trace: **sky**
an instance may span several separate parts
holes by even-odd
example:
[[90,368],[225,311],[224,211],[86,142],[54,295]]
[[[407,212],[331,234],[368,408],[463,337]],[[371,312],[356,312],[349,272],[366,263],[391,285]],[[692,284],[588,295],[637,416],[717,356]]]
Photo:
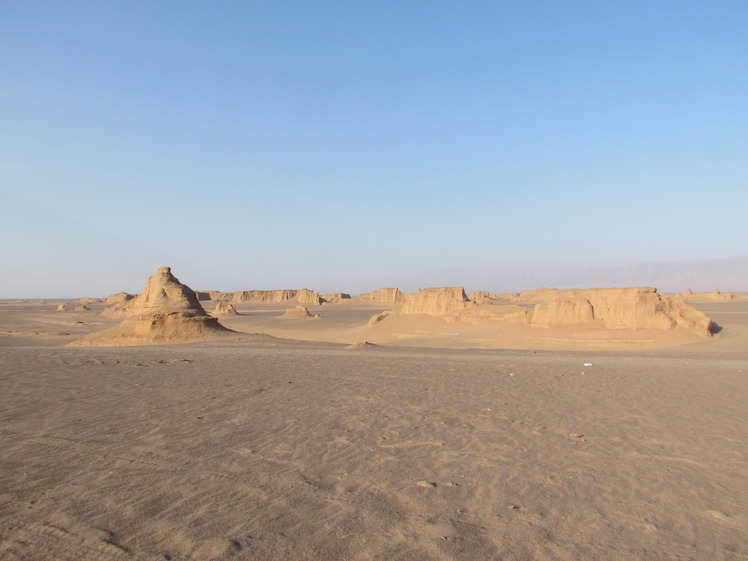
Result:
[[179,279],[195,289],[238,290],[306,287],[322,292],[377,288],[377,280],[438,270],[533,262],[581,262],[606,266],[748,255],[748,3],[742,1],[361,1],[129,2],[0,0],[0,298],[103,296],[119,291],[138,292],[155,269],[168,264]]

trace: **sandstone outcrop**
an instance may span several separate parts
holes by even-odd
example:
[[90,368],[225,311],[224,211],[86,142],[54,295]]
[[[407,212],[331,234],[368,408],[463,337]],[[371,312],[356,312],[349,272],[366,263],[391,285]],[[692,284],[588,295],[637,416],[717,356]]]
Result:
[[135,298],[135,295],[124,292],[119,292],[121,293],[112,294],[107,297],[105,301],[107,305],[121,304],[131,300]]
[[82,303],[77,303],[74,308],[74,311],[78,312],[81,311],[89,311],[90,309],[89,307]]
[[404,294],[397,288],[381,288],[371,292],[362,294],[359,297],[359,301],[366,302],[389,305],[399,305],[403,303],[405,299]]
[[75,301],[79,304],[86,306],[103,302],[104,301],[100,298],[79,298]]
[[125,318],[123,322],[107,330],[90,334],[72,343],[73,346],[130,346],[181,343],[209,339],[232,332],[219,324],[217,319],[206,314],[193,291],[173,276],[169,267],[162,267],[148,279],[143,292],[127,304],[123,311]]
[[490,304],[490,300],[493,299],[488,291],[474,291],[469,294],[468,299],[473,302],[480,304]]
[[721,292],[717,289],[712,292],[708,292],[694,293],[690,288],[686,291],[676,294],[676,298],[698,302],[739,302],[748,301],[748,295],[741,294],[725,293]]
[[59,303],[58,305],[57,303],[56,311],[66,311],[66,305],[63,303]]
[[279,317],[286,318],[303,318],[312,317],[317,318],[321,316],[317,315],[312,315],[306,307],[301,305],[294,306],[296,307],[287,308],[282,316]]
[[239,315],[237,311],[233,305],[227,302],[219,301],[216,305],[214,309],[210,314],[215,317],[219,317],[234,316]]
[[420,290],[415,294],[408,294],[399,313],[407,315],[412,314],[424,314],[434,316],[441,316],[458,311],[463,310],[469,306],[475,304],[469,301],[462,287],[441,287],[437,288],[428,288]]
[[321,299],[326,302],[333,302],[351,298],[350,294],[346,293],[338,292],[336,293],[330,293],[322,295]]
[[322,302],[319,294],[308,289],[302,289],[298,290],[260,290],[242,291],[234,292],[231,301],[235,303],[277,304],[292,302],[305,306],[314,305],[321,305]]
[[594,321],[600,321],[606,329],[627,329],[631,330],[646,329],[669,330],[679,326],[696,332],[703,337],[711,336],[712,322],[708,317],[679,299],[675,299],[659,293],[653,288],[638,288],[582,289],[573,289],[563,290],[547,289],[520,294],[520,301],[525,302],[536,301],[530,321],[530,326],[547,328],[580,325]]

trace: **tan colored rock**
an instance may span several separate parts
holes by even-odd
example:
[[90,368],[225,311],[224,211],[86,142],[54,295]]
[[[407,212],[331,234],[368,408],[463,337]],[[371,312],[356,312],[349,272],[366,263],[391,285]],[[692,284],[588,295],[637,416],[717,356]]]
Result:
[[388,305],[399,305],[403,303],[405,299],[404,294],[397,288],[381,288],[371,292],[362,294],[359,296],[359,300],[365,302],[369,302]]
[[237,311],[233,305],[227,302],[219,301],[214,309],[211,313],[212,316],[217,317],[234,316],[239,315]]
[[408,294],[399,313],[407,315],[412,314],[423,314],[435,316],[440,316],[467,308],[470,305],[475,305],[468,300],[462,287],[441,287],[421,289],[417,294]]
[[488,291],[474,291],[469,294],[468,298],[469,300],[478,304],[490,304],[490,300],[493,299]]
[[121,304],[129,301],[135,298],[135,295],[124,292],[119,292],[121,293],[112,294],[107,297],[105,301],[107,305]]
[[306,307],[301,305],[294,306],[296,307],[287,308],[283,315],[279,317],[286,318],[300,318],[315,317],[319,317],[319,315],[312,315]]
[[74,311],[78,312],[83,311],[89,311],[90,309],[89,307],[84,304],[78,302],[74,308]]
[[322,302],[318,293],[308,289],[292,290],[260,290],[242,291],[234,292],[231,301],[235,303],[277,304],[292,302],[302,305],[321,305]]
[[323,301],[330,302],[334,302],[342,300],[351,298],[350,294],[346,293],[338,292],[336,293],[330,293],[322,295],[321,298]]
[[75,301],[79,304],[86,306],[103,302],[104,301],[100,298],[79,298]]
[[533,310],[531,321],[532,327],[557,327],[584,324],[598,319],[608,329],[626,329],[630,330],[645,329],[670,330],[677,326],[696,331],[702,336],[707,337],[711,335],[712,322],[709,318],[683,301],[659,293],[653,288],[644,287],[638,288],[582,289],[533,291],[532,298],[540,300]]
[[147,280],[143,293],[130,301],[124,310],[125,321],[107,330],[90,334],[72,343],[71,346],[131,346],[165,344],[188,342],[214,338],[232,332],[219,324],[217,319],[207,315],[198,300],[194,292],[172,275],[169,267],[163,267]]
[[58,305],[57,303],[56,311],[66,311],[66,305],[63,303],[59,303]]
[[371,327],[379,323],[391,315],[391,311],[386,311],[381,313],[376,314],[371,317],[368,322],[368,327]]

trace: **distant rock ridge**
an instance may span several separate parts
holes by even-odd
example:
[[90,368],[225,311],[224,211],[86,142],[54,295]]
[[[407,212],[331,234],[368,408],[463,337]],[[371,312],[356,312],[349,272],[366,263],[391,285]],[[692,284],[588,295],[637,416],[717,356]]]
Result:
[[[693,331],[703,338],[712,336],[713,323],[707,316],[681,299],[661,294],[653,287],[590,289],[557,289],[541,288],[520,293],[490,295],[485,292],[472,293],[469,299],[461,287],[424,288],[415,294],[402,293],[397,289],[381,289],[368,294],[366,298],[380,303],[397,302],[390,311],[373,316],[368,323],[370,327],[401,315],[423,314],[440,318],[449,324],[458,323],[481,324],[499,321],[519,322],[537,328],[558,328],[590,324],[613,330],[633,330],[650,329],[667,331],[678,327]],[[496,303],[498,300],[508,300],[516,305]]]
[[397,288],[381,288],[371,292],[362,294],[357,298],[361,301],[390,305],[399,305],[403,303],[405,298],[402,292]]
[[252,303],[279,304],[293,301],[300,305],[321,305],[322,301],[318,293],[308,289],[293,290],[288,289],[284,290],[255,290],[234,292],[231,299],[232,303]]
[[748,301],[748,295],[742,294],[723,293],[718,289],[716,289],[712,292],[705,292],[695,293],[690,289],[676,294],[675,296],[684,300],[687,300],[699,302],[737,302]]
[[440,316],[464,309],[475,304],[468,299],[462,287],[439,287],[437,288],[428,288],[419,290],[416,294],[409,294],[405,296],[404,302],[400,312],[405,315],[414,314],[425,314],[435,316]]
[[129,346],[167,344],[204,340],[231,333],[219,323],[217,319],[206,314],[193,291],[173,276],[169,267],[161,267],[147,281],[143,292],[129,302],[121,309],[125,318],[123,322],[107,330],[90,334],[72,343],[71,346]]
[[687,304],[682,300],[661,294],[655,288],[645,287],[631,288],[583,289],[543,289],[520,294],[516,301],[523,302],[536,302],[530,321],[531,327],[559,327],[581,325],[599,319],[607,329],[625,329],[632,330],[647,329],[668,330],[681,327],[697,332],[700,336],[709,337],[712,333],[712,322],[706,315]]

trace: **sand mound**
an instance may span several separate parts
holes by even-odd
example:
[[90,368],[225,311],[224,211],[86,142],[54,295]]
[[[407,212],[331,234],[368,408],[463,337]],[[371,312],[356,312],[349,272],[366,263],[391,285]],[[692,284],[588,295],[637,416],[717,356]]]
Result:
[[300,305],[321,305],[322,301],[319,294],[308,289],[292,290],[260,290],[242,291],[234,292],[231,301],[234,303],[249,303],[266,304],[285,303],[293,301]]
[[462,287],[442,287],[438,288],[428,288],[420,290],[417,294],[407,294],[405,300],[400,312],[405,315],[414,314],[424,314],[434,316],[441,316],[464,309],[473,304],[468,299]]
[[391,305],[398,305],[404,303],[405,295],[397,288],[381,288],[371,292],[362,294],[358,297],[360,301]]
[[214,309],[211,314],[211,315],[215,317],[230,316],[234,316],[239,315],[234,306],[227,302],[219,301]]
[[680,300],[658,293],[656,288],[619,288],[575,290],[555,290],[533,291],[521,301],[540,300],[534,308],[530,322],[532,327],[560,327],[584,324],[599,319],[607,329],[639,330],[644,329],[670,330],[678,326],[695,331],[704,337],[711,336],[712,321],[702,313]]
[[89,311],[90,309],[89,307],[82,303],[77,303],[75,307],[74,306],[74,311],[78,312],[79,311]]
[[321,316],[317,315],[312,315],[306,307],[301,305],[297,305],[296,307],[288,308],[281,317],[284,318],[308,318],[306,317],[317,318]]
[[123,308],[126,319],[115,327],[99,332],[90,334],[72,343],[71,346],[130,346],[179,343],[213,338],[231,332],[218,323],[217,319],[207,315],[198,300],[194,292],[172,275],[169,267],[162,267],[148,279],[144,291]]

